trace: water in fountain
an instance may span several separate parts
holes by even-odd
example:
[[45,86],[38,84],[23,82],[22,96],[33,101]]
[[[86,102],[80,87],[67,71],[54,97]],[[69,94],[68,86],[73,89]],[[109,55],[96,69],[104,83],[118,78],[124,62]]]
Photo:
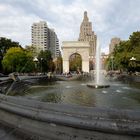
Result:
[[101,55],[99,42],[97,43],[96,52],[96,60],[95,64],[96,62],[95,73],[95,82],[93,83],[88,84],[87,86],[95,88],[104,88],[109,87],[109,85],[105,85],[104,81],[104,77],[103,79],[104,75],[102,73],[101,68],[102,70],[101,65]]
[[100,77],[101,71],[101,64],[100,60],[101,56],[100,53],[100,49],[99,42],[97,43],[96,54],[96,61],[95,74],[95,84],[98,85],[102,84],[101,75]]

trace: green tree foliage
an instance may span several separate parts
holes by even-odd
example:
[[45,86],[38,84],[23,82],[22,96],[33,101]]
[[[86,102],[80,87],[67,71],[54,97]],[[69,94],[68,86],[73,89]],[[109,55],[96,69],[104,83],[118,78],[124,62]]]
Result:
[[31,52],[33,57],[37,56],[37,52],[36,47],[35,47],[31,45],[32,46],[27,46],[25,47],[26,51],[30,52],[30,54]]
[[81,70],[82,66],[82,60],[80,55],[76,53],[70,56],[70,71],[74,71]]
[[54,63],[55,63],[55,69],[56,73],[60,74],[61,72],[62,74],[62,57],[57,57],[57,58]]
[[0,71],[2,71],[2,64],[1,63],[5,54],[9,48],[14,47],[21,47],[18,42],[15,42],[10,39],[9,39],[2,37],[0,39]]
[[[111,58],[113,55],[114,69],[116,69],[130,71],[140,71],[140,32],[134,32],[131,36],[130,34],[129,40],[119,42],[121,43],[115,47],[114,51],[110,56],[107,62],[108,66],[108,69],[111,69],[111,66],[112,58]],[[136,60],[131,60],[132,57],[136,58]]]
[[47,72],[52,71],[50,72],[54,71],[55,67],[52,57],[51,52],[47,50],[45,51],[41,51],[38,56],[39,65],[41,73],[42,72]]
[[130,61],[129,64],[129,70],[130,70],[134,71],[132,70],[140,71],[140,32],[134,32],[130,37],[130,43],[132,47],[133,48],[131,52],[133,57],[137,58],[136,59],[135,63],[134,61]]
[[5,55],[2,61],[2,64],[5,71],[10,72],[29,72],[33,71],[34,67],[34,65],[33,58],[31,53],[24,50],[24,49],[17,47],[13,47],[9,49]]

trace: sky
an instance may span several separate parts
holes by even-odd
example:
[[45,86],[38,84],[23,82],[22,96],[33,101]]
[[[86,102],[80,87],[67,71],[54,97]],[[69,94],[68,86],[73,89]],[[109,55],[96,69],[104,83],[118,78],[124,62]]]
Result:
[[83,12],[87,10],[89,19],[92,23],[93,30],[95,33],[102,49],[102,52],[108,53],[109,44],[112,37],[118,37],[123,40],[127,40],[132,33],[136,31],[140,31],[140,0],[0,0],[0,37],[6,37],[18,42],[24,47],[26,45],[31,45],[31,25],[35,22],[46,21],[49,28],[53,28],[58,36],[60,43],[60,47],[63,41],[77,41],[79,36],[80,29],[80,25],[83,19]]

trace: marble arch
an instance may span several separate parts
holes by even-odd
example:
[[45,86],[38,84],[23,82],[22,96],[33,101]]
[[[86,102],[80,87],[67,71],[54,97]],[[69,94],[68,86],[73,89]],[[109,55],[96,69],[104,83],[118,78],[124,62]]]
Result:
[[89,42],[75,41],[65,41],[63,42],[62,43],[63,59],[63,73],[69,72],[69,59],[72,54],[77,53],[81,55],[82,61],[82,71],[85,72],[89,72],[89,49],[90,47]]

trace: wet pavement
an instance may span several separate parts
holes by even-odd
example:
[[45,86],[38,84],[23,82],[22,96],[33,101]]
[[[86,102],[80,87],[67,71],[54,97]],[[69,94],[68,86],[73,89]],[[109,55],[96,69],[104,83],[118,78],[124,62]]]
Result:
[[25,140],[19,136],[18,136],[14,134],[16,131],[17,130],[13,128],[9,128],[5,126],[4,127],[1,123],[0,126],[0,140]]

